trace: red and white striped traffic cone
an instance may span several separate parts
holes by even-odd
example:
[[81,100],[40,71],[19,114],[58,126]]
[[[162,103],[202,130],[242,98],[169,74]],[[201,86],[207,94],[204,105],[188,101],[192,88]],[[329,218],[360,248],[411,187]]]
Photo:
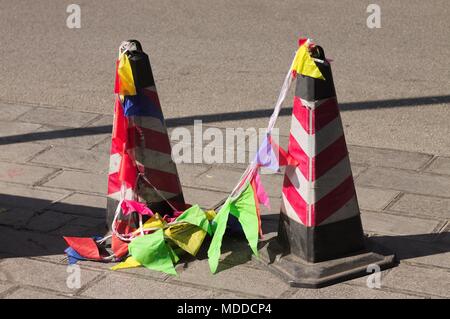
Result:
[[[158,96],[148,56],[144,54],[138,41],[131,40],[127,42],[136,43],[141,55],[139,61],[134,63],[132,54],[129,58],[136,88],[136,96],[117,96],[114,119],[113,138],[110,156],[110,163],[108,181],[108,189],[107,220],[110,227],[118,204],[121,199],[133,199],[147,203],[148,207],[161,215],[172,214],[174,210],[183,211],[186,207],[176,165],[171,156],[171,144]],[[124,153],[122,149],[116,149],[114,141],[114,135],[116,130],[126,130],[126,156],[130,156],[136,171],[131,174],[138,174],[136,185],[132,186],[124,184],[120,176],[124,163]],[[120,125],[127,126],[120,129]]]
[[[289,141],[288,152],[299,164],[294,167],[289,165],[286,169],[282,192],[282,203],[277,240],[266,246],[263,255],[272,262],[271,268],[284,277],[294,286],[307,287],[320,287],[365,274],[369,264],[376,264],[383,268],[391,266],[394,260],[393,255],[368,252],[363,232],[360,215],[344,133],[338,107],[330,65],[325,58],[322,48],[315,47],[315,62],[325,79],[318,79],[298,74],[297,77]],[[275,262],[273,257],[280,254]]]

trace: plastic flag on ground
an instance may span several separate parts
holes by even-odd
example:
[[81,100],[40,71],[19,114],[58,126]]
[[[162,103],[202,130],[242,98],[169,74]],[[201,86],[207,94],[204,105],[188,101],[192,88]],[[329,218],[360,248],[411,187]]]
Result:
[[234,200],[229,198],[222,207],[214,220],[216,225],[214,234],[208,253],[210,269],[214,273],[216,273],[221,253],[221,248],[223,236],[224,235],[228,219],[230,213],[237,218],[242,227],[243,231],[251,249],[256,256],[258,255],[257,247],[259,228],[259,222],[256,197],[252,185],[248,184],[243,192]]

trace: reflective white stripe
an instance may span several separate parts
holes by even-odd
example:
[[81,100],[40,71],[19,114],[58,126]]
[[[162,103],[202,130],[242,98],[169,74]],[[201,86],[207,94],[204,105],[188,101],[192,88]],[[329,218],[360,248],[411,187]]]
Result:
[[169,173],[176,175],[177,173],[176,167],[174,163],[170,154],[162,153],[154,150],[143,148],[134,148],[135,154],[136,162],[141,165],[145,167]]
[[333,97],[330,97],[332,98],[321,99],[323,100],[312,101],[308,101],[301,98],[300,98],[302,105],[313,110],[317,109],[319,107],[325,103],[326,102],[330,100],[333,100],[337,98]]
[[[290,133],[295,139],[304,152],[306,153],[309,158],[314,157],[326,148],[343,135],[343,132],[341,120],[339,116],[329,123],[323,128],[312,135],[309,135],[298,121],[295,116],[292,116],[291,129]],[[309,149],[308,145],[314,145]]]
[[113,174],[118,172],[120,167],[121,159],[121,155],[118,153],[110,155],[110,159],[109,174]]
[[286,175],[301,197],[309,204],[314,204],[337,187],[347,178],[351,175],[350,163],[347,155],[346,157],[328,171],[318,179],[312,182],[311,183],[311,196],[308,196],[308,180],[303,175],[299,168],[288,166],[286,169]]
[[136,124],[134,125],[138,126],[156,131],[162,133],[167,134],[167,130],[165,126],[163,124],[160,119],[154,117],[148,116],[130,116],[130,122]]
[[323,225],[332,223],[347,219],[354,216],[359,215],[359,208],[356,195],[355,197],[354,195],[345,205],[335,212],[330,216],[319,224],[319,225]]
[[281,211],[283,213],[291,219],[300,224],[304,225],[300,218],[292,207],[287,199],[284,194],[282,194],[282,198]]

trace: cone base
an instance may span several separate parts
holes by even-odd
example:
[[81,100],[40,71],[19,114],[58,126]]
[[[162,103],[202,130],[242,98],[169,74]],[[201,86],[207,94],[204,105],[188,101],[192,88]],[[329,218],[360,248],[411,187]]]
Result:
[[375,264],[382,270],[396,266],[395,255],[386,250],[386,248],[376,245],[369,239],[365,238],[366,249],[357,254],[322,262],[312,263],[306,261],[292,254],[286,254],[283,248],[276,237],[267,242],[265,242],[263,247],[259,250],[260,256],[256,260],[268,267],[271,272],[281,277],[289,283],[291,287],[308,288],[321,288],[341,282],[371,274],[372,270],[368,272],[368,266]]

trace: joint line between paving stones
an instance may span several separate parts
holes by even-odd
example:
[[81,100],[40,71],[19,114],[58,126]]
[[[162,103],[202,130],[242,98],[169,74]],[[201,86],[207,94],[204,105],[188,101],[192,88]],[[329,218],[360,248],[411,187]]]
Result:
[[96,284],[102,280],[106,278],[106,273],[105,272],[98,274],[98,275],[85,284],[80,288],[75,291],[74,296],[79,296],[83,293],[88,289],[92,287]]
[[1,293],[0,294],[0,299],[4,299],[8,296],[12,294],[16,291],[20,289],[20,285],[15,285],[9,288],[5,291]]
[[382,207],[381,211],[387,211],[389,209],[396,203],[404,196],[404,192],[400,192],[394,196],[393,197],[387,204]]
[[[50,145],[48,145],[38,152],[36,154],[32,155],[25,160],[25,163],[29,163],[34,164],[34,162],[32,162],[36,157],[52,149],[53,147]],[[38,144],[34,143],[35,145],[39,145],[42,146],[42,144]]]
[[50,173],[46,175],[42,178],[36,182],[31,185],[34,186],[40,186],[60,175],[63,171],[63,169],[59,168],[53,168],[56,169],[55,171]]
[[439,156],[435,155],[433,155],[433,157],[426,162],[420,167],[416,171],[423,172],[433,164]]
[[394,215],[392,211],[379,211],[368,209],[362,209],[362,212],[366,213],[379,215],[381,213],[395,216],[412,217],[419,219],[430,221],[435,221],[440,222],[440,223],[444,221],[435,217],[427,216],[419,216],[411,214],[407,214],[403,212],[398,212],[398,215],[396,210],[395,214]]

